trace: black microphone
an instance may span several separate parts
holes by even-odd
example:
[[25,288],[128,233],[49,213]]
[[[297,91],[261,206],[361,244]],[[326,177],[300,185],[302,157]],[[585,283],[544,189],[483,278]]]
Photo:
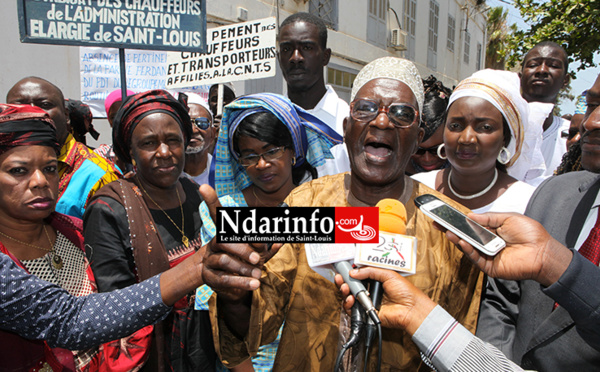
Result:
[[[394,199],[383,199],[376,204],[379,209],[379,230],[395,234],[404,234],[406,231],[406,210],[402,203]],[[380,311],[383,294],[383,286],[381,282],[374,280],[369,280],[369,287],[370,299],[377,312]],[[366,330],[366,336],[365,345],[367,350],[369,350],[374,339],[377,329],[376,323],[368,319]]]

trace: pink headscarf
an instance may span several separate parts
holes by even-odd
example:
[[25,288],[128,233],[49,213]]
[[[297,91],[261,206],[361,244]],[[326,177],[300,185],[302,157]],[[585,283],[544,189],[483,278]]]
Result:
[[[104,103],[105,107],[106,114],[108,115],[111,106],[116,102],[122,101],[121,89],[117,89],[119,90],[115,90],[109,94],[106,98]],[[134,91],[128,90],[126,91],[127,95],[128,96],[133,95],[136,93]]]

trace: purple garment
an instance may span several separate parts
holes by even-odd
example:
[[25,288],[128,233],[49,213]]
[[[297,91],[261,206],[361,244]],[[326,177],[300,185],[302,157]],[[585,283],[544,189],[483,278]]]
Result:
[[16,333],[25,338],[46,340],[51,347],[60,347],[79,350],[124,337],[145,326],[161,320],[170,312],[171,308],[165,305],[162,300],[158,275],[141,283],[113,292],[92,294],[88,296],[80,297],[71,296],[66,290],[27,273],[16,265],[7,255],[0,253],[0,329]]

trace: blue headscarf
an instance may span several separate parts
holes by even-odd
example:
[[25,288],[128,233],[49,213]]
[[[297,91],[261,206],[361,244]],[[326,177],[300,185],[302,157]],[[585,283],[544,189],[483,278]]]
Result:
[[287,98],[280,95],[269,93],[262,93],[239,97],[225,107],[215,151],[214,165],[215,163],[214,184],[218,197],[238,192],[248,187],[252,183],[244,168],[238,161],[238,156],[233,149],[233,135],[244,118],[257,112],[269,112],[276,116],[289,130],[293,140],[296,163],[294,167],[298,167],[306,161],[314,167],[323,165],[326,159],[334,159],[329,148],[342,142],[341,136],[320,120],[293,103]]

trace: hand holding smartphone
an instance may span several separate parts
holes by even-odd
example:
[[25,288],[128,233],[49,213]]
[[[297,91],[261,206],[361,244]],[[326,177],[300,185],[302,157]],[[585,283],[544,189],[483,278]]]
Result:
[[465,215],[433,195],[429,194],[418,196],[414,201],[416,205],[423,213],[431,218],[442,226],[451,231],[459,237],[464,240],[483,253],[492,256],[496,255],[506,245],[503,239],[494,234]]

